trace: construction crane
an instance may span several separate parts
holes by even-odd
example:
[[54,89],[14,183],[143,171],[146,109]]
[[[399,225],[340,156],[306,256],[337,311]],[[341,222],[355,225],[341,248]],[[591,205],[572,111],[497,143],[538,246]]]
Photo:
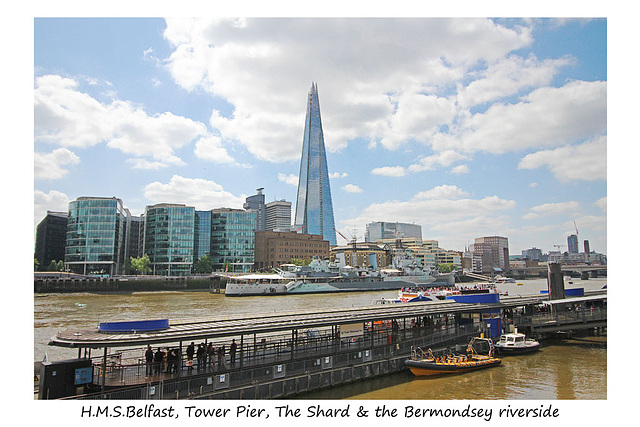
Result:
[[[577,226],[575,220],[572,222],[574,222],[574,226],[576,231],[576,236],[578,237],[579,235]],[[579,239],[578,240],[579,242]]]

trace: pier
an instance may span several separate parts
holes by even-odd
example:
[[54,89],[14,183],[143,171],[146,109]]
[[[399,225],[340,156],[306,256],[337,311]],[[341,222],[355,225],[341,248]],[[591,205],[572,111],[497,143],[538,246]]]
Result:
[[[532,326],[535,333],[553,333],[545,328],[555,320],[557,330],[571,330],[577,325],[558,315],[550,319],[549,295],[502,297],[499,303],[464,303],[447,300],[436,302],[392,304],[318,311],[313,310],[242,316],[222,316],[194,321],[170,320],[166,328],[151,331],[106,329],[69,330],[58,333],[49,344],[78,349],[78,357],[70,363],[84,363],[91,371],[89,383],[61,390],[46,381],[40,383],[39,398],[102,399],[268,399],[298,396],[308,392],[404,370],[404,363],[412,347],[431,348],[435,350],[464,345],[475,335],[496,336],[495,323],[499,324],[497,334],[511,324],[521,329]],[[148,372],[143,353],[147,346],[177,351],[179,358],[176,369],[169,369],[163,361],[159,369]],[[192,342],[213,346],[216,350],[225,345],[226,353],[223,357],[187,360],[185,349]],[[587,296],[570,304],[598,306],[598,319],[580,319],[580,325],[588,326],[592,320],[606,324],[606,294]],[[233,361],[228,350],[232,340],[236,340],[237,350]],[[547,316],[546,325],[542,327],[542,316]]]

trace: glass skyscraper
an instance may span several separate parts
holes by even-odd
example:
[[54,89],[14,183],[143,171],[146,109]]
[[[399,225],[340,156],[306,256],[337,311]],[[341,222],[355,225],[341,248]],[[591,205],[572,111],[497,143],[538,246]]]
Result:
[[320,111],[317,88],[317,84],[312,84],[308,97],[299,179],[294,228],[301,229],[304,234],[322,235],[325,240],[329,241],[330,245],[336,245],[336,237],[330,185]]

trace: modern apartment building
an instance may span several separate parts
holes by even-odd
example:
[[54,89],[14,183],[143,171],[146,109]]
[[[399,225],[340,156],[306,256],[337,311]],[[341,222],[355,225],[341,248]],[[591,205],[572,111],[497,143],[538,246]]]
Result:
[[252,211],[224,208],[212,210],[211,233],[211,255],[213,262],[213,269],[234,272],[250,272],[254,266],[255,246],[255,228],[256,214]]
[[292,203],[281,199],[280,201],[274,201],[266,204],[266,231],[291,231],[291,209]]
[[38,261],[39,265],[41,271],[45,271],[52,261],[64,261],[67,230],[67,222],[68,212],[59,212],[47,211],[47,215],[37,226],[34,258]]
[[332,245],[336,245],[336,235],[328,170],[317,88],[317,84],[312,84],[308,97],[301,159],[294,229],[300,229],[303,234],[320,235]]
[[195,208],[179,204],[169,204],[164,203],[145,207],[145,228],[144,251],[149,257],[152,274],[157,275],[176,276],[189,275],[194,264],[195,216]]
[[123,207],[122,200],[114,197],[109,198],[101,197],[81,197],[69,203],[65,256],[65,266],[67,270],[74,273],[107,276],[118,275],[122,273],[126,250],[126,228],[128,211]]

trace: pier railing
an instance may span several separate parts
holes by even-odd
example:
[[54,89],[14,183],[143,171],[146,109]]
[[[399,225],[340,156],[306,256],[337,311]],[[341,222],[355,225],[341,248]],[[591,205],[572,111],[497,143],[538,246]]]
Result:
[[528,328],[532,330],[546,327],[549,328],[576,325],[581,325],[588,326],[589,324],[601,322],[607,320],[607,307],[595,307],[591,309],[576,309],[556,310],[547,312],[543,312],[531,315],[513,315],[513,324],[522,328]]
[[[183,359],[176,373],[163,372],[147,375],[146,366],[142,358],[121,356],[120,365],[108,365],[105,381],[106,390],[73,398],[80,399],[185,399],[232,388],[252,386],[258,390],[263,384],[283,378],[306,377],[310,379],[312,374],[338,368],[358,365],[410,355],[411,346],[436,349],[459,344],[466,344],[470,338],[479,334],[478,325],[459,326],[452,323],[448,325],[414,327],[397,330],[382,328],[366,331],[364,335],[355,339],[342,339],[330,330],[315,330],[293,339],[290,335],[275,335],[257,343],[244,341],[242,347],[238,345],[235,363],[231,363],[228,351],[222,366],[215,358],[215,364],[208,362],[199,368],[196,357],[192,367]],[[96,364],[94,368],[94,382],[96,389],[102,386],[102,366]],[[118,390],[108,390],[113,386],[117,386]]]

